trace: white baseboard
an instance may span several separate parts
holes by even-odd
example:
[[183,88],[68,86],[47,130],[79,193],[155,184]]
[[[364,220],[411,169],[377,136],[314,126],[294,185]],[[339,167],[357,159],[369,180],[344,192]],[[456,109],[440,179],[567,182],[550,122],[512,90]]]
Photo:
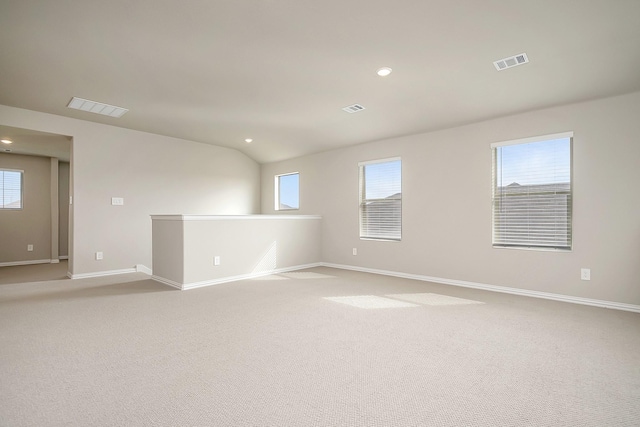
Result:
[[182,285],[179,283],[159,276],[153,275],[152,274],[151,279],[156,281],[181,290],[182,290]]
[[141,272],[146,274],[148,275],[152,275],[152,270],[144,265],[140,264],[135,265],[135,269],[137,272]]
[[59,256],[58,259],[61,260],[68,260],[69,258],[69,256]]
[[300,265],[269,270],[264,272],[243,274],[243,275],[230,276],[222,278],[197,282],[194,282],[182,284],[153,274],[152,279],[164,284],[183,290],[187,290],[216,285],[231,282],[250,279],[276,274],[322,266],[322,263],[312,263],[310,264]]
[[137,264],[134,268],[123,269],[117,270],[101,271],[92,273],[74,274],[68,273],[68,277],[72,279],[80,279],[98,277],[108,276],[113,275],[126,274],[140,272],[151,275],[151,269],[141,264]]
[[41,260],[34,260],[22,261],[6,262],[0,263],[0,267],[9,266],[31,265],[34,264],[45,264],[52,263],[52,259],[45,259]]
[[58,259],[53,259],[49,262],[52,264],[56,264],[60,262],[60,260]]
[[616,302],[600,300],[536,291],[471,282],[420,275],[399,272],[346,265],[327,263],[321,263],[322,266],[340,269],[356,271],[396,277],[450,285],[484,290],[518,295],[546,299],[584,305],[635,312],[640,312],[640,305],[636,305]]
[[75,274],[71,274],[69,277],[72,279],[79,279],[99,277],[114,275],[133,273],[137,272],[135,268],[128,268],[130,269],[113,270],[107,271],[103,271],[91,273]]

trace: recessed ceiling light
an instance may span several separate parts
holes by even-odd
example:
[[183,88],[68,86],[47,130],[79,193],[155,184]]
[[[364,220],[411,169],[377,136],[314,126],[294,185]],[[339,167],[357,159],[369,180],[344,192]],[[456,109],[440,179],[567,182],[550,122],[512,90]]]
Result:
[[74,96],[67,106],[68,108],[77,109],[83,111],[104,115],[116,118],[120,117],[130,110],[128,109],[98,102],[75,97]]
[[0,140],[2,143],[7,144],[11,144],[14,142],[9,139],[3,139],[1,140]]
[[245,141],[246,143],[250,143],[254,140],[250,138],[246,138]]
[[377,74],[382,77],[388,76],[392,71],[392,69],[388,67],[383,67],[377,70]]

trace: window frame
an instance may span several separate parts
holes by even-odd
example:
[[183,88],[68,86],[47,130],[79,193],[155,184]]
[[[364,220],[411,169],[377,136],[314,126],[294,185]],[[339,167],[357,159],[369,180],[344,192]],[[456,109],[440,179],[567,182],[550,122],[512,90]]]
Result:
[[[574,135],[573,131],[559,133],[525,138],[493,143],[491,144],[492,168],[492,192],[491,207],[492,229],[492,247],[496,249],[509,249],[542,251],[569,252],[573,251],[573,221],[574,215],[573,208],[574,204],[573,179],[573,143]],[[559,195],[564,194],[567,196],[567,217],[566,224],[567,245],[533,243],[529,244],[519,243],[505,243],[506,238],[498,239],[497,237],[499,233],[496,226],[497,218],[496,208],[499,202],[496,194],[498,191],[498,161],[497,157],[499,148],[503,147],[526,144],[547,142],[560,139],[569,139],[569,182],[568,190],[563,192],[557,190],[541,192],[541,194],[555,194]],[[536,185],[548,185],[546,184],[533,184]],[[503,184],[502,188],[507,187]]]
[[[274,189],[274,207],[275,211],[294,211],[300,209],[300,173],[297,171],[282,174],[278,174],[274,176],[274,180],[275,184]],[[282,204],[280,198],[280,178],[286,176],[290,176],[293,175],[298,175],[298,193],[297,197],[298,207],[285,208],[281,208]]]
[[[358,205],[359,236],[360,240],[371,240],[377,241],[400,242],[402,239],[402,206],[403,202],[402,191],[402,158],[399,156],[373,160],[358,162],[358,195],[359,193]],[[364,234],[363,225],[363,216],[364,210],[363,208],[367,202],[388,200],[387,198],[379,199],[365,199],[366,181],[366,166],[384,163],[391,163],[393,162],[400,162],[400,197],[399,232],[397,237],[386,237],[366,235]]]
[[[24,209],[24,170],[18,169],[0,168],[0,172],[2,172],[2,176],[0,179],[4,179],[4,172],[16,172],[20,174],[20,189],[19,187],[20,195],[20,207],[13,208],[11,207],[5,207],[4,202],[4,193],[0,194],[0,201],[1,199],[0,207],[0,211],[16,211]],[[4,182],[2,186],[4,192]]]

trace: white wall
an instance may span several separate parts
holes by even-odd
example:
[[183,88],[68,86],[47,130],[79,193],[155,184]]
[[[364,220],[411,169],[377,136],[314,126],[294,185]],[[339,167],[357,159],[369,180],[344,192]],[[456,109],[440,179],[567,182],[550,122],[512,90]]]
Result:
[[59,201],[58,205],[59,207],[59,256],[64,257],[68,256],[68,237],[69,215],[69,170],[70,166],[68,162],[59,162],[59,193],[58,191]]
[[[302,268],[312,265],[317,265],[321,260],[321,218],[316,216],[192,216],[153,216],[153,272],[156,279],[168,284],[185,289]],[[220,265],[213,265],[216,255],[220,260]]]
[[[262,214],[275,214],[273,199],[273,175],[295,171],[300,171],[301,214],[318,214],[323,216],[323,258],[325,262],[566,295],[640,305],[640,142],[640,92],[628,95],[536,111],[451,129],[370,143],[262,166]],[[574,214],[572,251],[564,253],[491,248],[491,143],[574,130],[573,156]],[[364,241],[358,238],[358,162],[401,155],[403,164],[403,238],[401,242]],[[580,270],[591,267],[592,281],[580,281]],[[353,247],[358,247],[358,256],[351,255]]]
[[[0,106],[0,124],[15,127],[73,136],[71,169],[73,202],[70,213],[73,224],[69,246],[71,259],[70,270],[74,276],[132,268],[139,263],[151,268],[151,214],[189,213],[194,214],[250,214],[259,212],[259,164],[238,151],[194,142],[5,106]],[[111,206],[111,197],[124,197],[125,206]],[[103,261],[95,261],[95,251],[103,251]]]

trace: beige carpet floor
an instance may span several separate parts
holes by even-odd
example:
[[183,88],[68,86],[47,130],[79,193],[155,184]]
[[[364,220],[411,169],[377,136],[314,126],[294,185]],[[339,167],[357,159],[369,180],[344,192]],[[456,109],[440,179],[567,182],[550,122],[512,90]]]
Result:
[[13,266],[6,266],[0,267],[0,285],[18,283],[55,280],[64,280],[68,278],[68,260],[62,260],[58,263],[54,264],[40,264]]
[[640,318],[639,314],[325,268],[180,292],[148,279],[141,273],[100,278],[0,285],[0,426],[579,426],[640,426]]

